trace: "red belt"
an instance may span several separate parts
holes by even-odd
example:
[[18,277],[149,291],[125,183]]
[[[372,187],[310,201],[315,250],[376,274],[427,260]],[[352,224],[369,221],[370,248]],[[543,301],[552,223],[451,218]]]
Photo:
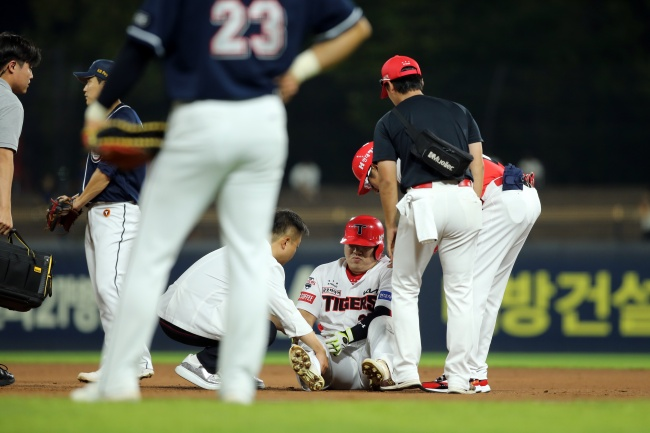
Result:
[[[431,182],[427,182],[429,183],[424,183],[419,185],[413,186],[410,188],[417,189],[432,188],[433,183]],[[471,187],[472,185],[472,181],[468,179],[465,179],[458,183],[459,188],[460,187]]]

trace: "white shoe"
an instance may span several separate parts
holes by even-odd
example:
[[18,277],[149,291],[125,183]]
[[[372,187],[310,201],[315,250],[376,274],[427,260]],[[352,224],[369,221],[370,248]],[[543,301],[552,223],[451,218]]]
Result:
[[475,394],[477,389],[473,386],[475,385],[470,384],[468,389],[463,388],[459,387],[450,386],[449,385],[447,394]]
[[396,383],[391,379],[392,384],[388,383],[380,385],[380,391],[399,391],[409,389],[422,389],[421,382],[417,379],[410,380],[402,382]]
[[395,384],[387,364],[384,360],[378,359],[377,360],[371,359],[365,359],[362,363],[362,373],[367,376],[369,380],[371,389],[374,390],[379,390],[382,385],[386,387]]
[[[80,382],[89,383],[95,383],[100,380],[101,370],[98,370],[94,372],[82,372],[78,374],[77,378]],[[145,368],[141,370],[139,376],[138,374],[138,379],[143,380],[141,379],[151,378],[154,374],[154,370],[149,368]]]
[[[178,375],[199,387],[209,390],[219,390],[221,387],[221,379],[218,373],[212,374],[208,373],[206,369],[202,365],[195,354],[189,354],[175,369],[175,371]],[[265,385],[261,378],[253,377],[257,389],[264,389]]]
[[218,373],[212,374],[208,373],[206,369],[202,365],[195,354],[189,354],[182,362],[182,363],[175,368],[175,371],[178,375],[187,380],[195,385],[208,390],[219,390],[221,385],[221,380]]
[[300,345],[292,345],[289,352],[290,361],[293,369],[296,373],[301,381],[312,391],[318,391],[322,389],[325,383],[323,378],[312,363],[306,351]]
[[139,380],[150,378],[154,375],[154,370],[149,368],[146,368],[142,369],[138,377]]
[[77,402],[84,402],[88,403],[104,401],[110,401],[114,402],[121,401],[139,401],[141,397],[139,389],[132,391],[115,392],[109,394],[101,392],[97,383],[92,383],[80,388],[73,390],[70,395],[71,400]]
[[99,381],[100,375],[100,371],[98,370],[99,371],[89,372],[82,372],[78,374],[77,378],[80,382],[89,383],[95,383]]

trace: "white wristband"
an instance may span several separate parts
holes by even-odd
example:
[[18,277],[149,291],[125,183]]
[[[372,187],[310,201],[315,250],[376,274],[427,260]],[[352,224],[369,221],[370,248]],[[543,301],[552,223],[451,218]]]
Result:
[[108,109],[101,105],[99,102],[95,101],[87,107],[84,117],[86,121],[95,121],[100,122],[105,120],[108,114]]
[[312,49],[307,49],[298,55],[293,62],[289,70],[289,72],[295,76],[297,80],[301,83],[310,78],[318,74],[322,70],[319,60]]

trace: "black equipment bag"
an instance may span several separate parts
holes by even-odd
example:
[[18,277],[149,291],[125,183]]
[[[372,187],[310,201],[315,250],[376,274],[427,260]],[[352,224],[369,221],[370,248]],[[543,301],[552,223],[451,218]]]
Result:
[[471,154],[447,142],[436,135],[428,129],[418,132],[408,120],[395,107],[391,110],[398,118],[405,127],[408,134],[414,143],[411,149],[411,153],[415,155],[419,160],[445,177],[452,179],[462,180],[469,165],[474,158]]
[[[12,310],[24,312],[39,307],[47,296],[52,296],[52,275],[53,259],[51,255],[37,252],[30,248],[16,230],[12,229],[7,242],[0,242],[0,306]],[[13,244],[13,238],[17,239],[22,245]]]

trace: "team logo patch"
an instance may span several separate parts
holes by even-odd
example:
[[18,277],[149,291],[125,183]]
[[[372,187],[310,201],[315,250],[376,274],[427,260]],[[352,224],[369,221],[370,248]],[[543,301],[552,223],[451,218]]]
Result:
[[392,301],[392,293],[387,291],[381,291],[379,294],[378,299],[383,300]]
[[315,295],[307,292],[301,292],[298,301],[306,302],[312,305],[316,297]]
[[335,296],[341,296],[341,290],[333,287],[323,287],[322,289],[322,293],[325,294],[329,294]]
[[104,209],[103,214],[105,217],[109,217],[110,215],[110,209]]
[[309,289],[316,284],[315,279],[314,281],[313,277],[309,277],[306,283],[305,284],[304,288],[308,290]]

